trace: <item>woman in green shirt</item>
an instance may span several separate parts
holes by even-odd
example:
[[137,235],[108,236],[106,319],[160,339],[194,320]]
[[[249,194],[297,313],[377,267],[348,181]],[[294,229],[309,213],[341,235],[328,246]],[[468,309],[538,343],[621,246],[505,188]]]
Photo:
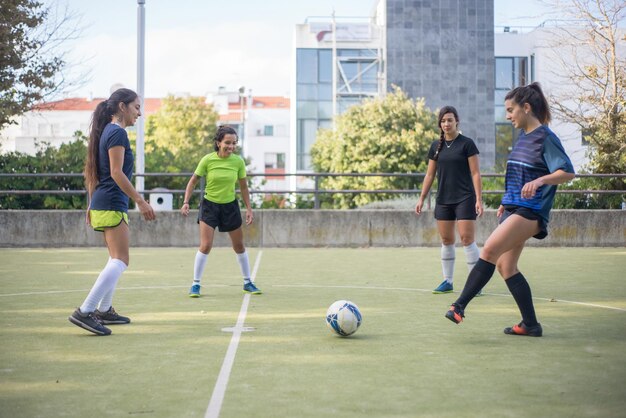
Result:
[[250,225],[254,218],[250,203],[250,197],[247,185],[245,163],[243,159],[234,153],[238,140],[236,131],[228,126],[220,126],[214,138],[214,152],[208,154],[202,158],[187,185],[183,205],[180,210],[183,216],[187,216],[190,210],[189,201],[200,177],[205,177],[206,185],[203,199],[200,208],[199,224],[200,228],[200,246],[195,258],[193,283],[188,295],[196,298],[200,296],[201,279],[207,259],[213,243],[214,233],[217,228],[222,232],[228,232],[242,272],[244,282],[243,291],[247,293],[256,294],[262,293],[251,280],[248,255],[243,242],[242,219],[238,202],[235,196],[235,186],[238,182],[241,193],[246,209],[246,225]]

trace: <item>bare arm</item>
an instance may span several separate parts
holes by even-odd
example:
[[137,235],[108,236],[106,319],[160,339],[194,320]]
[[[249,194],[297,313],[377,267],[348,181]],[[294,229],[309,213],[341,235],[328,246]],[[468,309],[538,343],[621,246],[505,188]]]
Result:
[[435,160],[429,159],[428,167],[422,186],[422,190],[419,198],[415,208],[415,212],[419,215],[421,213],[425,197],[427,196],[434,181],[436,170],[437,163]]
[[250,225],[253,222],[254,218],[250,202],[250,196],[246,178],[239,179],[240,191],[246,207],[246,225]]
[[526,183],[523,187],[521,191],[521,197],[526,199],[531,198],[535,195],[537,190],[544,185],[558,185],[572,180],[575,176],[575,174],[566,172],[560,169],[548,175],[540,177],[530,182]]
[[184,198],[184,202],[180,210],[180,211],[183,216],[188,216],[190,209],[189,202],[193,194],[193,192],[198,182],[200,177],[194,173],[188,182],[185,191]]
[[130,181],[122,171],[125,149],[121,146],[114,146],[108,150],[109,154],[111,177],[124,193],[134,201],[143,216],[145,220],[154,220],[156,216],[153,209],[136,190]]
[[483,212],[482,199],[482,184],[480,170],[478,154],[476,154],[468,158],[468,161],[473,184],[476,196],[476,205],[475,209],[478,216],[481,216]]

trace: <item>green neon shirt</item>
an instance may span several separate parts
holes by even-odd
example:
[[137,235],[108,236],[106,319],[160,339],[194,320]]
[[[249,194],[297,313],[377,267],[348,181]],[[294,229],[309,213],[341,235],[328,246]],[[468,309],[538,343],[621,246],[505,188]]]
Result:
[[233,154],[226,158],[220,158],[215,151],[203,157],[199,163],[194,173],[197,176],[206,178],[205,197],[208,200],[215,203],[229,203],[235,200],[235,186],[237,181],[246,177],[245,162],[239,155]]

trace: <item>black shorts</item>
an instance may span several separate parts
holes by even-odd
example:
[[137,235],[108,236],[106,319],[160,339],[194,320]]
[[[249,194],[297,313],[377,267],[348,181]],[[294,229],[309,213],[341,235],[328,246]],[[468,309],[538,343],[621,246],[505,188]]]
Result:
[[538,214],[529,208],[518,206],[506,205],[503,213],[499,220],[499,224],[500,224],[511,215],[515,214],[529,220],[537,220],[541,231],[532,237],[539,239],[544,239],[548,234],[547,228],[547,224],[543,218]]
[[215,229],[218,228],[220,232],[229,232],[238,229],[242,224],[242,220],[239,205],[237,200],[224,204],[216,203],[203,199],[201,203],[200,213],[198,223],[201,221]]
[[476,220],[477,216],[476,211],[476,200],[475,196],[472,196],[458,203],[452,204],[441,204],[437,203],[434,212],[435,219],[444,221],[465,220]]

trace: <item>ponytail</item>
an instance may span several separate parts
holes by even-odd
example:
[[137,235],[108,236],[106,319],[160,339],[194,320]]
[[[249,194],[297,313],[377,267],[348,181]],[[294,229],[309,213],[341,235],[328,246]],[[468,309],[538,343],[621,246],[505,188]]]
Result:
[[546,125],[550,123],[551,119],[551,112],[546,98],[538,82],[534,82],[526,86],[522,86],[515,88],[507,93],[504,100],[514,100],[518,105],[522,106],[527,102],[530,106],[534,115],[542,124]]
[[440,139],[435,153],[433,157],[434,162],[435,161],[438,161],[439,154],[443,146],[445,139],[443,130],[441,130]]
[[112,93],[110,98],[98,104],[93,114],[90,127],[88,149],[83,173],[85,180],[85,185],[90,198],[99,181],[99,150],[100,138],[106,125],[112,121],[112,117],[119,111],[119,104],[122,103],[128,104],[132,102],[137,98],[137,94],[129,89],[121,88]]

